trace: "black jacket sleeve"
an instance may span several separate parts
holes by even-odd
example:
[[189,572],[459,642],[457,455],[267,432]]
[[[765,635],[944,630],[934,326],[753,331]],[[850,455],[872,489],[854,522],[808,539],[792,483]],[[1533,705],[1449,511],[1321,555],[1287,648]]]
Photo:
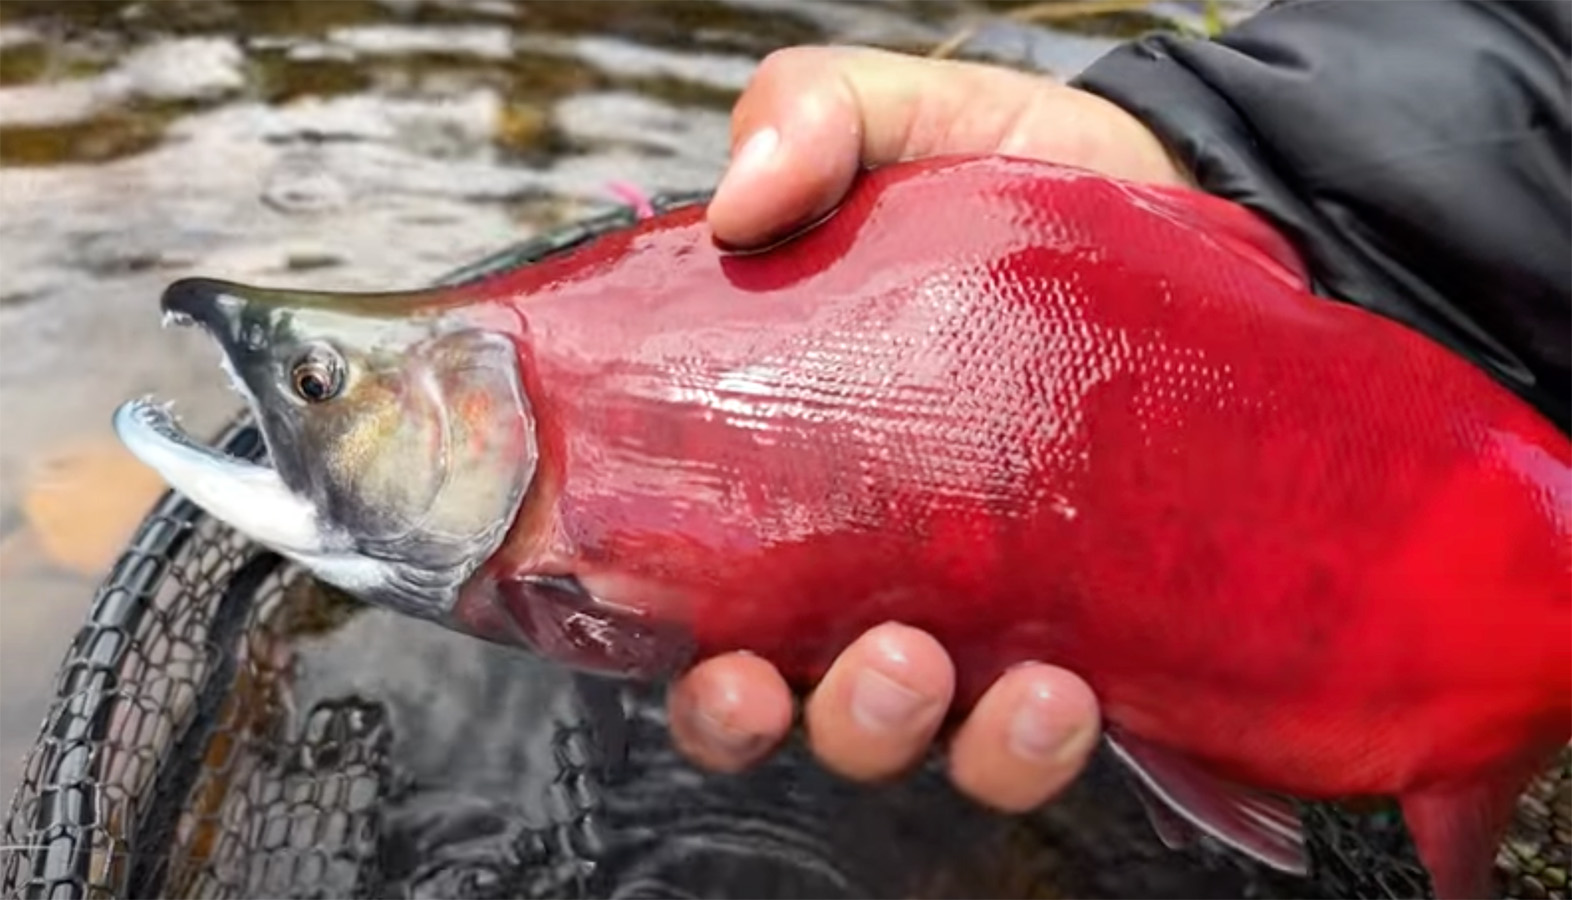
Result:
[[1274,222],[1304,252],[1320,295],[1356,304],[1408,324],[1464,355],[1540,409],[1565,431],[1572,422],[1572,59],[1572,2],[1293,0],[1270,6],[1212,41],[1157,34],[1122,46],[1088,67],[1073,83],[1120,105],[1148,125],[1202,189],[1239,201]]

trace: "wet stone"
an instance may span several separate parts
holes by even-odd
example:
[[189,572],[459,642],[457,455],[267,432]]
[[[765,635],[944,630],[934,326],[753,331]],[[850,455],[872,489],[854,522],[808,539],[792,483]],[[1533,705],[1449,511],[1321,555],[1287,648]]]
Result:
[[1504,839],[1498,849],[1499,853],[1521,858],[1533,854],[1534,845],[1516,832],[1510,836]]
[[513,53],[513,34],[507,28],[496,26],[426,26],[415,28],[397,25],[366,25],[335,29],[328,34],[331,42],[358,54],[410,55],[418,53],[473,56],[484,59],[505,60]]
[[43,37],[37,30],[23,26],[7,25],[0,25],[0,51],[13,52],[20,46],[37,45],[43,41]]
[[1557,867],[1547,867],[1540,874],[1541,878],[1547,886],[1558,889],[1567,886],[1567,874],[1564,869]]
[[544,44],[538,46],[547,52],[569,52],[601,72],[624,78],[667,77],[696,82],[731,92],[740,92],[751,78],[758,64],[752,58],[723,55],[697,54],[690,50],[672,51],[643,47],[628,41],[602,37],[583,37],[566,45]]
[[511,103],[502,108],[499,114],[495,134],[496,143],[514,152],[521,152],[537,149],[548,135],[550,120],[549,112],[539,105]]
[[1538,879],[1531,875],[1527,875],[1522,878],[1520,883],[1524,896],[1533,900],[1547,900],[1549,893],[1545,885]]
[[[4,88],[0,93],[0,125],[8,129],[58,127],[81,123],[102,112],[105,105],[97,89],[97,83],[93,78],[59,80],[48,84],[29,84]],[[14,155],[7,151],[6,157]]]
[[25,41],[12,46],[4,45],[4,30],[0,28],[0,86],[23,84],[39,79],[47,70],[49,65],[48,47],[41,42]]
[[1520,798],[1518,804],[1520,811],[1539,820],[1548,820],[1551,815],[1549,807],[1538,797],[1531,793],[1525,793]]
[[308,97],[329,97],[350,94],[370,88],[374,82],[374,75],[353,59],[342,59],[328,53],[296,55],[293,51],[287,55],[269,54],[257,58],[260,97],[270,103],[284,103]]
[[[117,111],[83,121],[13,127],[0,126],[0,162],[7,166],[37,166],[68,162],[104,162],[144,152],[156,146],[162,138],[164,123],[156,116]],[[4,110],[0,108],[0,119],[4,118]]]
[[195,37],[159,42],[136,51],[100,80],[102,89],[111,95],[170,101],[185,100],[212,100],[245,87],[243,68],[244,57],[239,47],[231,38]]

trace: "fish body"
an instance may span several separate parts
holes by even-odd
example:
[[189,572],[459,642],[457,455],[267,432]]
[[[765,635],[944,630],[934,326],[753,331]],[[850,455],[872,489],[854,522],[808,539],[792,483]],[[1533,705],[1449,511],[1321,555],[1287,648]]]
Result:
[[[421,615],[588,669],[649,678],[718,651],[752,650],[805,688],[865,629],[893,618],[933,633],[957,662],[959,713],[1008,665],[1038,659],[1076,670],[1098,694],[1111,744],[1132,769],[1159,829],[1175,845],[1197,828],[1287,870],[1308,865],[1296,819],[1281,797],[1397,796],[1441,896],[1485,890],[1493,851],[1519,788],[1572,737],[1572,445],[1562,431],[1461,357],[1399,323],[1312,294],[1294,251],[1258,218],[1220,199],[1030,161],[959,157],[890,166],[865,174],[835,213],[773,249],[733,254],[713,244],[698,207],[664,214],[562,256],[465,285],[338,307],[332,315],[427,323],[432,333],[485,336],[487,355],[509,346],[518,391],[500,403],[497,387],[445,393],[445,427],[424,452],[460,474],[459,457],[519,463],[490,495],[517,512],[472,545],[485,548]],[[328,330],[332,298],[294,303],[296,329]],[[213,287],[166,294],[166,306],[205,321]],[[331,429],[263,424],[274,444]],[[382,362],[384,393],[420,394]],[[291,305],[230,286],[227,294],[275,311]],[[398,529],[383,528],[378,548],[397,548]],[[446,505],[485,493],[482,477]],[[399,425],[357,431],[391,441]],[[257,401],[257,366],[240,376]],[[350,591],[374,577],[337,575]],[[431,518],[404,517],[407,534]]]

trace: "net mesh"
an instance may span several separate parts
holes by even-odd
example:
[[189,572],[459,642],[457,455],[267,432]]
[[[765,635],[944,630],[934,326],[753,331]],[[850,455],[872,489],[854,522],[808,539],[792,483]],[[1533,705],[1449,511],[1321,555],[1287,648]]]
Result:
[[[798,740],[760,769],[740,778],[702,774],[685,765],[666,741],[660,687],[616,686],[572,675],[569,704],[537,720],[550,763],[535,809],[465,799],[435,811],[395,749],[400,735],[390,705],[358,691],[303,698],[291,688],[292,642],[329,630],[357,608],[171,493],[161,498],[103,583],[58,672],[55,695],[6,817],[0,891],[5,897],[756,896],[1423,896],[1429,890],[1399,817],[1390,808],[1357,813],[1327,806],[1305,807],[1316,878],[1288,879],[1206,844],[1180,854],[1159,846],[1120,772],[1102,755],[1061,800],[1030,818],[992,817],[957,798],[934,763],[897,788],[877,790],[844,784],[817,769]],[[1508,897],[1565,898],[1572,829],[1572,755],[1566,754],[1524,796],[1498,866]],[[542,258],[634,221],[621,210],[534,239],[442,279],[453,284]],[[264,452],[256,430],[242,417],[218,439],[227,453],[255,459]],[[656,198],[660,211],[702,200],[704,194]]]

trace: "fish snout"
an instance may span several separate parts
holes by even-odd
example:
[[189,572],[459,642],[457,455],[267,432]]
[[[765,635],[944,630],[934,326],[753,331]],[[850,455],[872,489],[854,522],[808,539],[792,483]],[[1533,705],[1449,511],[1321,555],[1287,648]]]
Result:
[[229,336],[235,333],[247,300],[236,285],[215,279],[193,277],[178,280],[167,286],[161,297],[161,307],[166,323],[199,325],[216,336]]

